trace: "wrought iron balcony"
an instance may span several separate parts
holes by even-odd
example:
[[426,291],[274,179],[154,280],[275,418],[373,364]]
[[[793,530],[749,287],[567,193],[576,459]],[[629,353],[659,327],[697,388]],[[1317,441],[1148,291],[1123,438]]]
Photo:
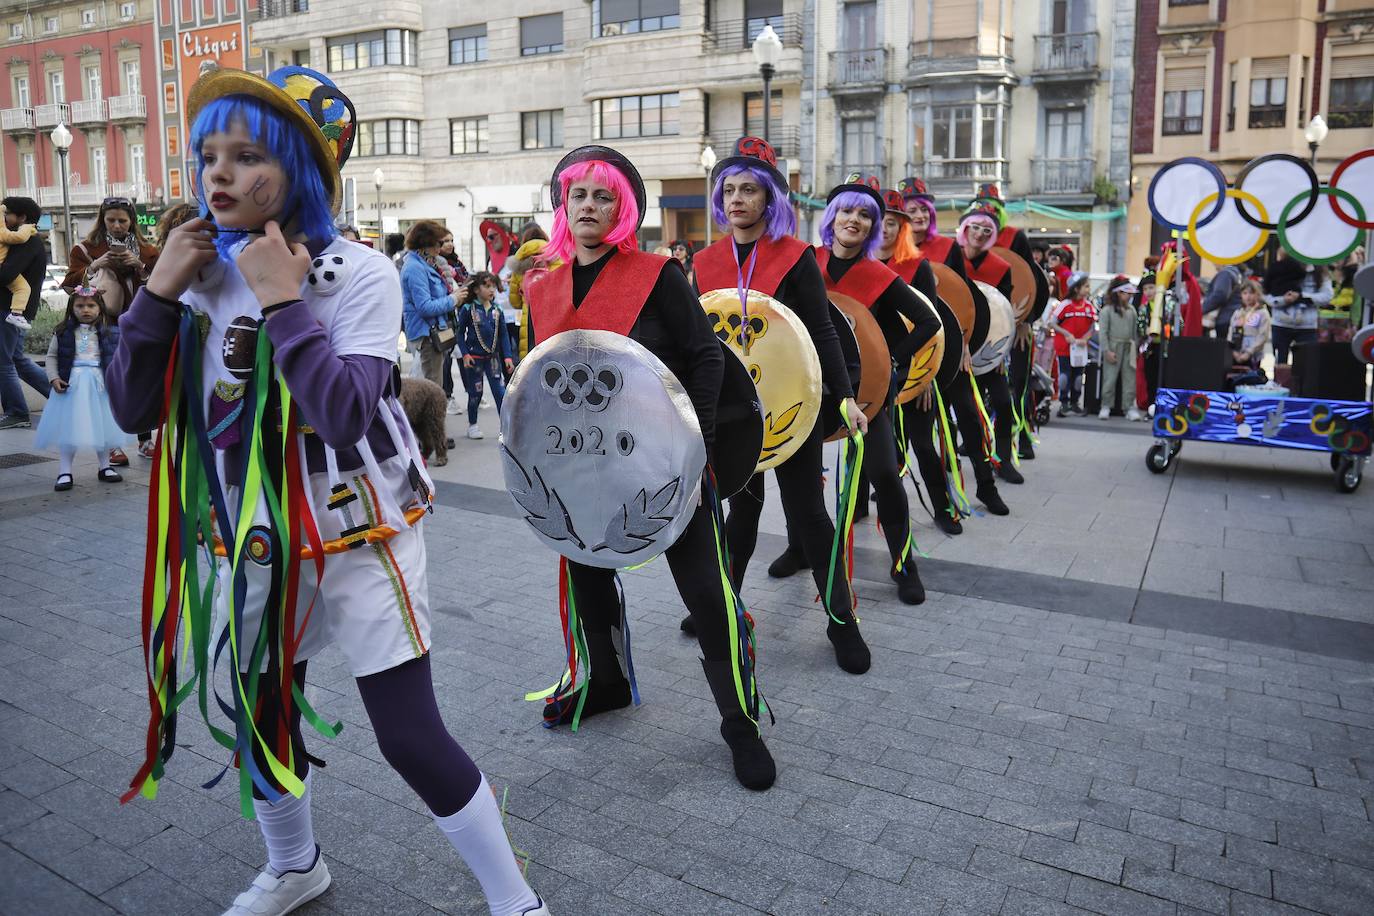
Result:
[[967,188],[972,193],[978,184],[990,182],[1005,183],[1007,176],[1007,162],[1000,159],[948,159],[928,159],[924,164],[917,167],[917,174],[923,176],[928,184],[937,185],[946,193],[957,193],[957,189]]
[[309,12],[309,0],[260,0],[257,19],[269,19]]
[[146,97],[142,94],[130,94],[126,95],[115,96],[108,99],[109,118],[113,121],[145,121],[147,117],[146,104]]
[[32,132],[36,129],[34,108],[26,107],[5,109],[0,112],[0,127],[6,132]]
[[59,123],[71,123],[70,105],[64,103],[53,103],[34,107],[35,124],[39,128],[48,128],[55,127]]
[[769,17],[728,19],[711,25],[707,32],[707,38],[717,52],[732,53],[750,49],[753,42],[766,24],[772,26],[786,48],[800,48],[802,43],[801,15],[795,12]]
[[886,48],[866,49],[831,52],[829,56],[830,72],[830,87],[836,91],[881,90],[887,82],[887,67],[888,57]]
[[[800,129],[796,126],[778,126],[775,122],[770,134],[770,141],[779,157],[786,158],[796,158],[800,156]],[[728,129],[718,129],[709,133],[708,140],[719,158],[723,158],[732,154],[737,140],[743,135],[740,131]],[[755,136],[761,136],[761,129],[756,129]]]
[[104,124],[107,120],[106,105],[104,99],[86,99],[71,103],[71,116],[73,125],[94,124]]
[[1042,35],[1035,37],[1036,54],[1033,75],[1037,79],[1071,80],[1076,79],[1096,79],[1098,74],[1098,33],[1094,32]]
[[1049,159],[1032,159],[1033,186],[1035,194],[1091,194],[1093,186],[1096,161],[1089,158]]

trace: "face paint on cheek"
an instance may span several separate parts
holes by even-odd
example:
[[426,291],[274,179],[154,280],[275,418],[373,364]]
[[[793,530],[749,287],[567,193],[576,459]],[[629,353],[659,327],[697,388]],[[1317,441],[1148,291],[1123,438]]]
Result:
[[255,205],[264,210],[270,209],[281,198],[281,187],[274,187],[273,183],[266,177],[259,177],[250,189],[249,196]]

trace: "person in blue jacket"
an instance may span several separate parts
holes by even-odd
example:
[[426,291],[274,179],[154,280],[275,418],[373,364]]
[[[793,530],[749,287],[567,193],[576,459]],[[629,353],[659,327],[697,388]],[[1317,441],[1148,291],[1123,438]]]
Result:
[[482,271],[473,275],[469,281],[467,302],[458,312],[458,337],[463,369],[462,376],[468,395],[467,410],[469,422],[468,439],[483,439],[483,434],[478,422],[478,411],[483,395],[483,377],[489,382],[499,413],[505,393],[503,366],[506,372],[514,371],[510,338],[505,330],[503,309],[495,302],[500,286],[500,280],[490,272]]
[[[454,338],[453,312],[466,295],[463,290],[451,290],[435,264],[448,231],[436,221],[422,220],[412,226],[406,238],[406,253],[401,264],[401,281],[403,300],[403,331],[413,353],[419,353],[423,378],[442,386],[442,369],[445,358]],[[436,345],[435,336],[440,338],[440,345]]]

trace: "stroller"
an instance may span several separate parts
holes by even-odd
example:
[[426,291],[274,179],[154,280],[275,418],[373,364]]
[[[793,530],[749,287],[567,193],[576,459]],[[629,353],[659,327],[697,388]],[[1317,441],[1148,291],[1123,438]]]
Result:
[[1038,363],[1031,365],[1031,372],[1029,388],[1029,396],[1037,427],[1049,424],[1052,415],[1051,404],[1055,396],[1054,390],[1056,379]]

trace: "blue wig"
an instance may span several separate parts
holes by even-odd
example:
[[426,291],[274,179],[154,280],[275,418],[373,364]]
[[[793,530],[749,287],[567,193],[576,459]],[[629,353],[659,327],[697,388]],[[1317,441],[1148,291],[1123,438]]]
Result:
[[723,189],[726,178],[745,173],[764,189],[767,196],[767,202],[763,216],[767,236],[773,241],[792,234],[796,231],[796,216],[786,196],[776,184],[776,180],[763,169],[748,165],[737,164],[724,167],[716,181],[711,196],[711,212],[716,225],[724,230],[731,227],[724,210]]
[[[191,129],[189,147],[195,157],[196,173],[193,184],[203,215],[213,219],[202,182],[203,164],[201,157],[204,140],[208,135],[227,131],[236,123],[241,123],[255,142],[262,144],[287,176],[287,188],[280,221],[284,228],[288,223],[312,241],[326,243],[337,235],[331,208],[331,198],[309,144],[298,128],[265,102],[245,95],[232,95],[210,101],[201,109]],[[220,233],[215,242],[222,256],[243,237],[244,232],[227,230]]]
[[843,191],[828,204],[822,218],[820,230],[821,241],[827,248],[834,244],[834,222],[840,210],[863,208],[870,216],[872,223],[869,234],[862,248],[863,257],[874,257],[882,242],[882,226],[883,212],[871,195],[861,191]]

